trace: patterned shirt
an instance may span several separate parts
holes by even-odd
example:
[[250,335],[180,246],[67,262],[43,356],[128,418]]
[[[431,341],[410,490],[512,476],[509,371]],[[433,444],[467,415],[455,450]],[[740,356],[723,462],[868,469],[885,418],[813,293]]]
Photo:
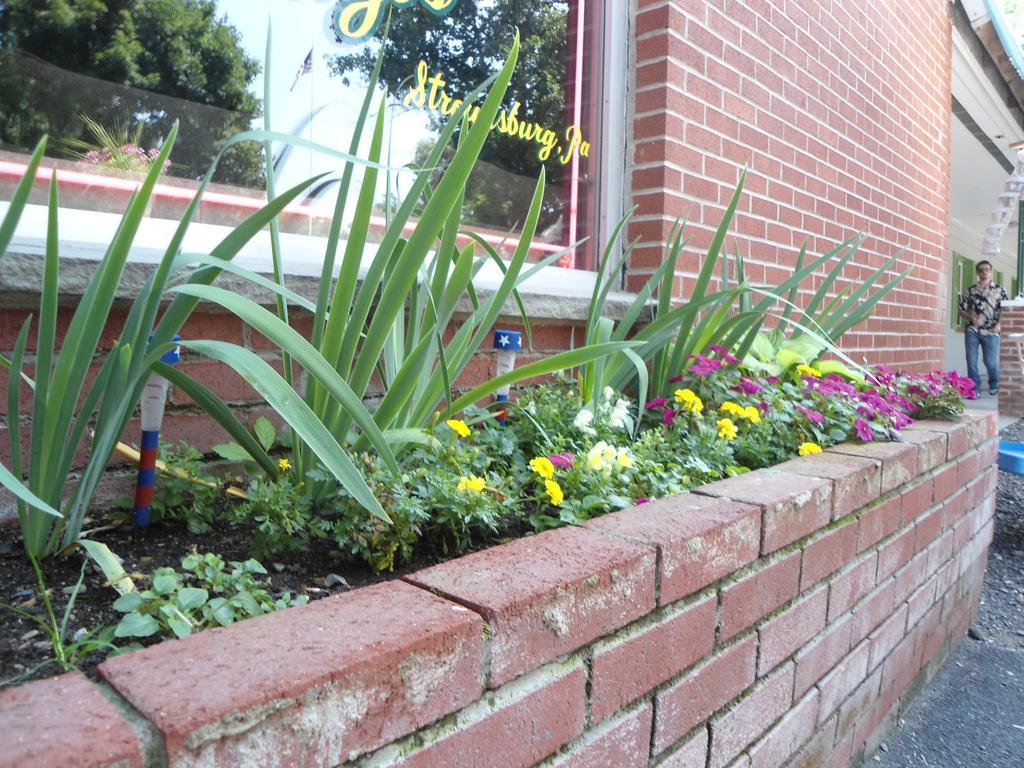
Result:
[[998,334],[995,328],[999,322],[1002,301],[1008,300],[1008,296],[1004,289],[991,281],[985,289],[976,283],[971,286],[965,294],[961,294],[959,305],[960,311],[967,313],[973,312],[979,316],[981,322],[976,326],[971,324],[969,320],[965,320],[967,332],[975,332],[984,335]]

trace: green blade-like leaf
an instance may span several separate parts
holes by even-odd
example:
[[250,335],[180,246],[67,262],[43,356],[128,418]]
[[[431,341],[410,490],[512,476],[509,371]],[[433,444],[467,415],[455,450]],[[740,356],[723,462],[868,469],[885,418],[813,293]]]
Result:
[[441,228],[448,212],[460,196],[485,140],[490,132],[490,126],[499,108],[511,78],[519,52],[519,38],[517,34],[507,59],[478,113],[475,122],[462,137],[451,163],[439,183],[403,250],[401,258],[384,289],[366,333],[364,344],[353,370],[352,387],[358,394],[364,392],[395,318],[403,311],[411,288],[414,284],[421,264]]
[[715,266],[739,202],[741,198],[746,176],[746,169],[741,174],[735,190],[709,247],[705,260],[698,275],[691,297],[695,299],[701,298],[706,292],[714,271]]
[[637,346],[639,342],[610,342],[559,353],[550,357],[515,369],[476,387],[465,394],[452,403],[444,418],[448,418],[481,399],[488,396],[506,384],[510,385],[526,379],[542,376],[582,365],[606,355]]
[[159,361],[153,368],[154,372],[163,376],[175,387],[182,390],[186,394],[208,415],[218,423],[252,459],[258,463],[263,472],[273,478],[278,476],[278,468],[276,463],[266,452],[259,443],[239,420],[235,416],[231,409],[215,394],[180,370]]
[[11,198],[6,212],[0,226],[0,259],[6,253],[26,204],[36,181],[38,168],[45,153],[47,139],[45,135],[37,144],[30,158],[23,176],[19,181]]
[[271,366],[254,353],[242,347],[225,342],[209,340],[182,341],[182,345],[230,366],[244,378],[295,431],[309,448],[352,497],[372,514],[385,522],[391,522],[362,475],[342,448],[305,402],[301,400]]
[[370,442],[390,469],[397,474],[399,470],[393,455],[377,425],[361,400],[321,354],[300,334],[273,314],[250,300],[221,288],[188,284],[169,288],[170,292],[187,294],[223,306],[290,354],[298,362],[338,401],[359,425]]
[[82,538],[78,543],[103,572],[109,584],[122,596],[134,592],[136,588],[134,583],[122,566],[121,562],[105,543]]
[[63,519],[63,514],[51,506],[33,493],[4,466],[0,463],[0,483],[10,491],[20,500],[34,509],[57,518]]

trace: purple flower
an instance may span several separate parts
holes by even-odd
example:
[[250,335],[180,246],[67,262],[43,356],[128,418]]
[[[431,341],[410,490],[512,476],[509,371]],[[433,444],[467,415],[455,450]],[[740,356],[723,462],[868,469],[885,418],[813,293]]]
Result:
[[740,361],[727,350],[721,346],[712,344],[713,345],[708,345],[707,349],[711,352],[715,353],[716,356],[724,362],[728,364],[738,364]]
[[740,383],[732,388],[734,391],[738,391],[748,395],[753,395],[763,391],[763,386],[748,378],[744,377],[740,379]]
[[649,498],[643,497],[637,497],[635,504],[638,505],[649,503]]
[[574,466],[574,455],[569,452],[564,452],[559,454],[550,455],[547,457],[554,466],[565,469],[572,469]]
[[668,402],[668,398],[664,397],[659,397],[649,401],[645,405],[645,410],[654,410],[662,407]]
[[854,426],[858,436],[863,442],[873,441],[873,433],[870,424],[862,418],[857,418],[854,423]]
[[816,425],[821,426],[823,425],[825,420],[823,414],[815,410],[810,409],[800,405],[795,405],[796,409],[805,416],[808,420]]
[[687,371],[691,374],[700,377],[704,377],[711,376],[721,368],[723,364],[719,361],[702,355],[690,355],[691,363]]

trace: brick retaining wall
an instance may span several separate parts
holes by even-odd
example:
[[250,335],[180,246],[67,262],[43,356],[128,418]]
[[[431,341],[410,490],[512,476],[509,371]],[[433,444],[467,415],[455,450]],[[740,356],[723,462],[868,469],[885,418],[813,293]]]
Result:
[[653,766],[845,766],[869,755],[909,700],[934,673],[974,620],[993,528],[996,442],[995,415],[972,413],[954,422],[921,422],[903,431],[904,443],[846,445],[568,528],[528,537],[384,583],[111,659],[100,666],[100,686],[74,673],[0,693],[0,766],[359,766],[544,766],[550,768]]

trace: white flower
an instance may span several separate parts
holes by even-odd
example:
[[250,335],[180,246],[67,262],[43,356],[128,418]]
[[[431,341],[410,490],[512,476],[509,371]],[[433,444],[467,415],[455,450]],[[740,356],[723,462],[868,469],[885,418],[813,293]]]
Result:
[[632,421],[629,415],[629,404],[626,400],[619,398],[615,404],[609,417],[609,424],[612,428],[619,429],[626,429],[628,430],[632,428]]
[[590,425],[594,418],[593,412],[583,407],[578,413],[575,418],[573,423],[576,428],[587,435],[595,435],[596,431]]
[[603,390],[603,397],[606,402],[610,402],[615,393],[612,387],[606,386]]

